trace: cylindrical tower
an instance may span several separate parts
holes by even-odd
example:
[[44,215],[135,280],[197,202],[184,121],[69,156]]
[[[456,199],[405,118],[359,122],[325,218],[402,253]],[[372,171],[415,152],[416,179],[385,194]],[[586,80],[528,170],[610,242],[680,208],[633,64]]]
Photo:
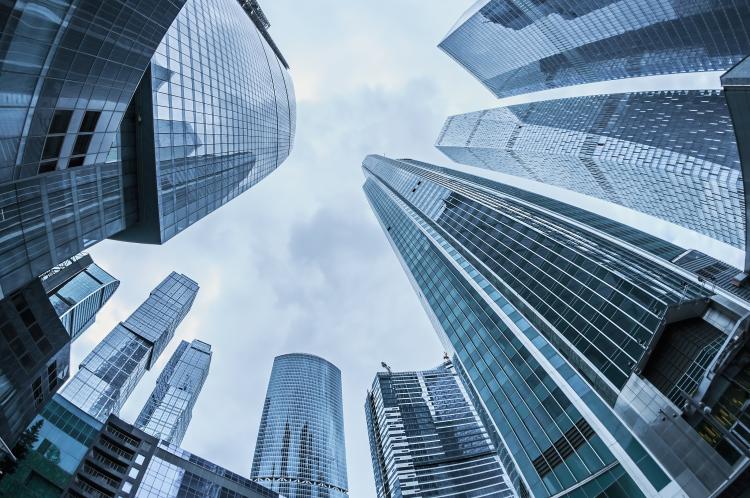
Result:
[[266,396],[251,472],[251,479],[289,498],[343,498],[348,496],[343,419],[341,373],[337,367],[322,358],[308,354],[295,353],[282,355],[275,358]]

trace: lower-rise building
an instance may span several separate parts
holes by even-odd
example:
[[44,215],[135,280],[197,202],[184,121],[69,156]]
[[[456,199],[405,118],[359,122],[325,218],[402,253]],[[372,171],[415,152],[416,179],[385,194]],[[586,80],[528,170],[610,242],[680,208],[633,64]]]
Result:
[[513,497],[514,493],[500,462],[496,449],[451,362],[447,358],[443,364],[431,370],[412,372],[378,372],[365,404],[371,454],[378,498],[391,498],[405,496],[416,498],[459,497]]

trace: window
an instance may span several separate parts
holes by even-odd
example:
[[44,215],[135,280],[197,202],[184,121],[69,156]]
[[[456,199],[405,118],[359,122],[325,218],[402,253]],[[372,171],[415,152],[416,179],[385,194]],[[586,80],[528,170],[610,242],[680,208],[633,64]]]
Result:
[[97,111],[87,111],[84,116],[80,129],[80,132],[94,132],[100,116],[101,112]]
[[72,110],[56,110],[53,117],[49,130],[49,134],[62,134],[66,133],[72,114]]

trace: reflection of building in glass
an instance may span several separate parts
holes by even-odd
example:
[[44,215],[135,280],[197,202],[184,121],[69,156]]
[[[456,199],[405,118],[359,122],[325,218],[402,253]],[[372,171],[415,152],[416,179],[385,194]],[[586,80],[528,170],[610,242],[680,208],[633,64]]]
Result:
[[289,498],[344,498],[348,495],[344,437],[341,374],[339,369],[324,359],[308,354],[285,354],[275,358],[262,415],[251,471],[250,479]]
[[364,161],[366,195],[448,352],[466,380],[491,433],[497,433],[495,445],[514,488],[520,496],[552,496],[572,492],[621,496],[682,495],[704,498],[732,481],[749,464],[750,442],[746,436],[750,393],[747,346],[748,312],[747,292],[718,279],[716,284],[706,282],[708,276],[733,272],[724,265],[707,264],[706,258],[579,208],[493,181],[416,161],[369,156]]
[[121,162],[106,163],[112,145],[118,142],[118,130],[138,84],[156,48],[185,1],[115,0],[102,9],[100,0],[65,0],[57,2],[31,3],[19,0],[11,3],[0,23],[0,93],[3,104],[0,108],[0,226],[5,235],[0,246],[0,298],[92,244],[123,230],[137,216],[132,186],[133,176]]
[[90,416],[58,394],[52,397],[33,421],[31,425],[42,422],[37,441],[33,445],[31,450],[23,460],[19,461],[17,470],[0,480],[0,498],[33,497],[60,497],[102,427],[102,423]]
[[379,498],[390,498],[402,496],[438,497],[453,496],[478,496],[511,497],[515,496],[502,469],[496,450],[476,410],[472,405],[451,363],[447,360],[443,365],[431,370],[416,372],[379,372],[366,399],[365,407],[377,493]]
[[677,224],[739,248],[745,248],[745,206],[737,146],[731,121],[723,94],[719,90],[646,92],[577,97],[504,107],[448,117],[437,142],[438,149],[457,162],[527,178],[613,202]]
[[235,0],[216,0],[109,2],[105,9],[95,0],[68,0],[29,9],[27,2],[15,2],[1,35],[7,51],[0,54],[0,91],[13,106],[0,108],[0,229],[6,235],[0,243],[0,298],[89,246],[108,237],[139,242],[162,243],[268,176],[288,155],[293,141],[295,118],[294,93],[285,62],[267,31],[257,4],[242,6]]
[[180,445],[190,422],[193,408],[208,374],[211,358],[211,345],[194,339],[191,344],[183,340],[160,374],[155,388],[134,424],[137,428],[170,444]]
[[198,285],[186,276],[172,272],[151,293],[148,299],[126,320],[118,324],[82,362],[78,371],[61,392],[63,396],[102,422],[112,413],[117,414],[145,372],[150,369],[173,336],[177,327],[190,310],[198,290]]
[[672,0],[661,2],[646,0],[590,0],[527,2],[519,0],[480,0],[467,11],[438,46],[480,81],[498,97],[503,97],[552,88],[598,81],[651,75],[726,70],[750,52],[750,35],[742,21],[750,18],[750,5],[743,1],[725,0],[698,2],[687,0]]

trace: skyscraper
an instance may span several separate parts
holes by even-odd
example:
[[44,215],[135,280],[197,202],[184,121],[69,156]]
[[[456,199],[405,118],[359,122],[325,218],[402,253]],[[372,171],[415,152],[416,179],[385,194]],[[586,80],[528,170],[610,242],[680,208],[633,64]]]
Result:
[[732,124],[723,94],[719,90],[647,92],[576,97],[498,108],[449,117],[437,141],[437,148],[457,162],[539,181],[619,204],[682,226],[742,249],[745,245],[745,222],[744,197],[738,153]]
[[211,358],[211,345],[198,340],[190,342],[182,341],[159,376],[156,386],[135,422],[135,427],[170,444],[180,446],[192,416],[192,410],[208,374]]
[[148,299],[126,320],[118,324],[90,354],[81,363],[79,370],[61,392],[64,397],[103,423],[111,413],[117,414],[145,372],[150,369],[173,336],[177,327],[190,310],[198,290],[198,284],[184,275],[172,271],[151,293]]
[[310,354],[295,353],[282,355],[275,358],[266,396],[250,475],[251,479],[288,498],[343,498],[348,496],[343,417],[341,378],[340,370],[328,361]]
[[61,321],[73,341],[95,322],[96,315],[103,306],[112,296],[119,286],[120,282],[111,275],[94,263],[90,256],[85,254],[72,258],[43,274],[41,280],[52,304]]
[[0,111],[2,151],[0,161],[0,229],[5,235],[0,243],[0,299],[80,251],[106,238],[152,243],[164,242],[260,181],[286,158],[293,142],[295,113],[293,89],[284,58],[267,32],[269,25],[256,2],[231,0],[140,0],[136,2],[85,0],[71,0],[33,8],[21,0],[5,7],[0,54],[0,92],[6,92]]
[[0,439],[11,447],[27,425],[68,378],[70,357],[70,342],[78,337],[95,319],[96,314],[112,295],[119,285],[119,281],[97,266],[89,255],[80,255],[56,267],[0,301],[0,414]]
[[450,361],[446,360],[443,364],[432,370],[413,372],[379,372],[365,401],[365,410],[378,498],[390,498],[403,496],[428,497],[490,496],[498,498],[515,496],[502,468],[495,448]]
[[498,452],[518,495],[544,497],[575,491],[583,496],[633,496],[671,495],[707,496],[725,486],[747,466],[750,447],[744,427],[750,390],[745,338],[750,307],[743,294],[712,283],[682,266],[686,251],[592,213],[499,183],[411,160],[395,160],[369,155],[364,162],[366,195],[448,352],[465,375],[498,442]]
[[498,98],[546,89],[591,82],[641,76],[702,71],[726,70],[750,52],[750,35],[744,23],[750,16],[750,6],[745,1],[723,0],[708,2],[696,2],[688,0],[672,0],[657,3],[646,0],[623,1],[599,0],[580,2],[524,2],[520,0],[479,0],[464,14],[438,46],[474,76]]

